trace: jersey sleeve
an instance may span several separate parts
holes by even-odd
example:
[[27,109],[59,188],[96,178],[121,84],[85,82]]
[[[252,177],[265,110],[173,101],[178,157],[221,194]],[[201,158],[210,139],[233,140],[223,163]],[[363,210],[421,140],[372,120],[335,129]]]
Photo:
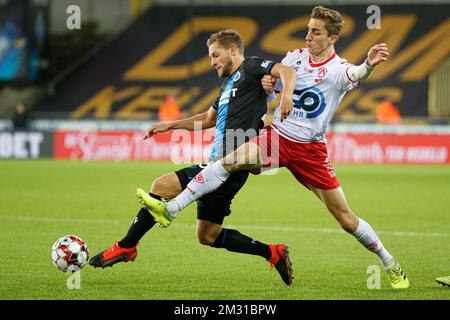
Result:
[[259,82],[261,78],[265,75],[269,75],[270,74],[273,67],[276,63],[273,61],[256,57],[252,57],[246,59],[244,64],[247,74],[255,80]]
[[359,81],[352,81],[350,77],[348,72],[349,68],[353,66],[354,65],[349,63],[345,60],[341,60],[339,67],[338,84],[339,86],[342,91],[350,91],[355,88],[359,85]]

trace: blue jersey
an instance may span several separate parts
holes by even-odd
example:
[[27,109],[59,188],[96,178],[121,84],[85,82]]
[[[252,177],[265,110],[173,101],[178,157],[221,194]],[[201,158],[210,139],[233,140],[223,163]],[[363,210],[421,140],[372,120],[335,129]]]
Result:
[[235,72],[225,79],[221,87],[219,95],[212,106],[217,111],[215,135],[210,156],[210,160],[216,160],[221,158],[233,151],[239,146],[258,134],[258,132],[263,126],[262,118],[267,111],[267,96],[261,84],[261,78],[265,75],[270,73],[275,62],[255,57],[246,58]]

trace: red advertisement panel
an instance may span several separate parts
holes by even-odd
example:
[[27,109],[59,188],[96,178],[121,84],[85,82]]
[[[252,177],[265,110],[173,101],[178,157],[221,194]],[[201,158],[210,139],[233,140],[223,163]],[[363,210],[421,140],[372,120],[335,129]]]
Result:
[[331,162],[337,163],[361,163],[384,164],[449,164],[450,160],[449,156],[450,152],[450,135],[446,134],[390,134],[334,133],[327,136]]
[[183,130],[178,130],[156,135],[147,140],[143,140],[143,132],[139,131],[55,131],[55,158],[60,159],[78,159],[88,161],[120,161],[143,160],[171,161],[175,163],[184,163],[205,162],[207,160],[214,131],[210,130],[203,132],[198,131],[194,132]]
[[[214,133],[214,130],[192,132],[184,130],[175,130],[175,131],[159,134],[147,140],[143,140],[143,133],[139,131],[55,131],[54,144],[55,159],[77,159],[87,161],[131,161],[138,160],[171,161],[175,163],[194,163],[207,162]],[[327,135],[330,158],[333,163],[378,164],[450,164],[450,134],[429,134],[343,133],[339,132]]]

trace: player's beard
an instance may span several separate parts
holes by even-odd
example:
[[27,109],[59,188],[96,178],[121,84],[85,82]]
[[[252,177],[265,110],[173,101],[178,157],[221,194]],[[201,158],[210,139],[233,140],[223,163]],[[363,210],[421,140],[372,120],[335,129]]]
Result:
[[233,62],[230,56],[229,55],[226,59],[226,63],[224,65],[222,69],[222,73],[219,75],[222,79],[223,78],[229,77],[233,66]]

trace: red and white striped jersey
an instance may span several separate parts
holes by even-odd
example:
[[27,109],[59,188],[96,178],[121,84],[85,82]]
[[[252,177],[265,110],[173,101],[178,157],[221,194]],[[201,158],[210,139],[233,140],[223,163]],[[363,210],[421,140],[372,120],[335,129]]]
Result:
[[[294,107],[288,118],[281,122],[280,119],[280,105],[276,108],[272,125],[278,133],[288,139],[298,142],[304,143],[321,141],[326,142],[325,135],[328,125],[332,118],[339,104],[347,92],[358,86],[358,82],[353,82],[349,77],[347,69],[353,65],[342,59],[335,53],[325,60],[319,63],[313,63],[308,49],[297,49],[289,51],[281,63],[295,69],[297,73],[297,81],[293,97],[294,103]],[[278,93],[282,90],[282,85],[279,79],[275,87],[275,92]]]

